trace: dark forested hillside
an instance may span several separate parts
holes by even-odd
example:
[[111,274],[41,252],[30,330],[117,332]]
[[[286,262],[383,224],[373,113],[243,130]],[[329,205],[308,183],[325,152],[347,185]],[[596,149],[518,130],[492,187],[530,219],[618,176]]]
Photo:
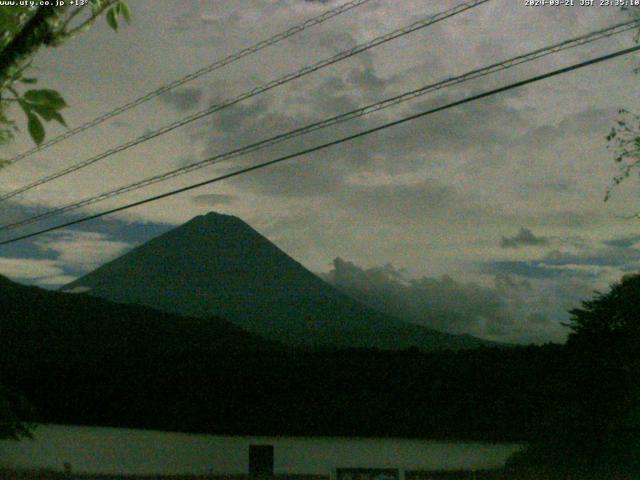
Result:
[[0,350],[0,382],[24,392],[36,408],[38,421],[225,433],[332,435],[393,435],[448,438],[515,439],[543,435],[557,420],[553,411],[571,386],[566,384],[564,352],[560,346],[505,348],[483,348],[469,351],[421,353],[417,349],[395,352],[368,350],[318,351],[292,351],[244,332],[220,319],[181,318],[143,307],[116,304],[83,295],[59,293],[18,285],[3,278],[0,282],[0,330],[4,347]]

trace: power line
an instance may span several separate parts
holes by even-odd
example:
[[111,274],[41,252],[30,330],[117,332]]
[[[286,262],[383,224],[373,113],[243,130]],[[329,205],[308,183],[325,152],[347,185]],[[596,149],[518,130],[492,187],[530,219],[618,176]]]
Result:
[[552,77],[635,52],[640,49],[639,45],[576,64],[533,77],[441,106],[409,116],[351,135],[271,160],[248,167],[207,180],[115,208],[31,233],[0,242],[0,246],[5,245],[101,217],[155,201],[204,186],[257,170],[334,146],[398,125],[461,105],[517,88]]
[[238,96],[188,116],[180,120],[153,131],[78,163],[5,194],[0,195],[0,201],[6,200],[41,185],[91,165],[105,158],[133,147],[207,116],[245,100],[280,86],[382,44],[424,28],[478,6],[492,0],[473,0],[468,2],[464,2],[446,11],[433,15],[362,44],[289,74],[255,88]]
[[407,92],[351,111],[274,136],[243,147],[234,149],[182,167],[160,174],[93,196],[71,203],[13,223],[0,225],[0,231],[11,229],[30,224],[120,195],[181,175],[215,164],[269,147],[290,139],[324,128],[358,118],[399,104],[438,90],[472,80],[562,51],[580,46],[634,29],[640,24],[640,20],[632,20],[574,38],[496,63]]
[[341,14],[365,4],[372,0],[352,0],[289,29],[241,50],[198,70],[149,92],[142,96],[72,129],[48,141],[19,154],[9,160],[10,163],[14,163],[56,144],[88,129],[96,126],[114,117],[134,108],[182,85],[260,51],[307,29],[322,23]]

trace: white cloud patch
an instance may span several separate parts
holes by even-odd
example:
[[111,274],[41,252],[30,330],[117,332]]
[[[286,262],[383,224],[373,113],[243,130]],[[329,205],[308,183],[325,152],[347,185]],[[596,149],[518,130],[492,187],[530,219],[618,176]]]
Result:
[[49,287],[53,288],[61,286],[69,283],[77,279],[79,277],[68,275],[59,275],[57,276],[47,277],[40,279],[39,278],[37,283],[45,287]]
[[52,279],[57,278],[64,275],[64,269],[54,260],[42,259],[16,258],[0,257],[0,274],[9,278],[19,280],[36,281],[39,283],[47,283]]
[[70,231],[65,231],[35,243],[43,251],[56,253],[56,264],[76,270],[89,271],[118,256],[133,246],[128,243],[110,239],[106,235],[92,232]]
[[552,315],[555,305],[550,308],[539,303],[540,289],[528,281],[505,274],[496,274],[494,285],[485,286],[472,282],[459,282],[447,275],[437,278],[424,277],[415,279],[408,278],[403,272],[388,264],[382,267],[362,268],[350,262],[336,258],[331,271],[323,275],[326,280],[353,297],[383,312],[442,331],[458,334],[466,333],[493,340],[519,343],[561,341],[566,336],[556,317]]
[[54,258],[30,258],[0,257],[0,274],[19,282],[33,283],[50,288],[63,285],[76,279],[78,274],[87,272],[118,256],[133,246],[129,243],[113,240],[104,234],[91,232],[75,231],[67,231],[52,234],[41,240],[37,240],[33,243],[41,253]]

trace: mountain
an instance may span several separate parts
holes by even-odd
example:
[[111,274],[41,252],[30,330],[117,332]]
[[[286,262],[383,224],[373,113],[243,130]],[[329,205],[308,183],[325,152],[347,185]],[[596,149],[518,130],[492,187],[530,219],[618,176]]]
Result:
[[489,343],[467,335],[457,336],[439,332],[381,313],[362,304],[336,289],[313,274],[240,219],[226,215],[211,213],[198,217],[138,247],[64,287],[67,291],[84,292],[116,302],[145,305],[176,314],[201,318],[215,316],[223,318],[248,331],[270,339],[298,346],[364,347],[368,348],[401,349],[413,346],[429,350],[470,348]]

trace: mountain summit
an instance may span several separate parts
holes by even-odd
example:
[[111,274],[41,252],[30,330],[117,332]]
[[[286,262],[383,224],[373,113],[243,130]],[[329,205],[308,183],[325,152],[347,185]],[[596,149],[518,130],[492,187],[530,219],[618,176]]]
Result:
[[229,215],[210,213],[192,220],[138,247],[64,287],[63,290],[81,292],[122,303],[135,303],[177,314],[195,317],[222,317],[250,332],[293,345],[308,346],[401,349],[413,346],[426,349],[466,348],[488,343],[474,337],[445,334],[383,314],[361,304],[328,284],[309,271],[240,219]]

